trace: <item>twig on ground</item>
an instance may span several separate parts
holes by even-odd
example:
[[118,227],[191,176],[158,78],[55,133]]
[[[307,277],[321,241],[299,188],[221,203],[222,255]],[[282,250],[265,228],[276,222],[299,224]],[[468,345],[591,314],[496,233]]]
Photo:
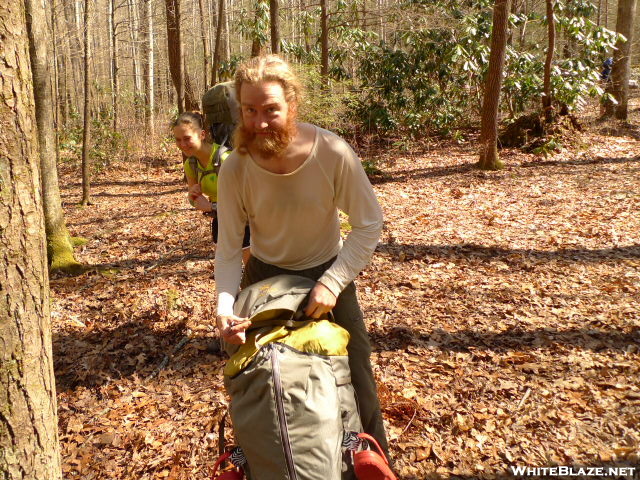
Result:
[[516,410],[519,410],[524,404],[530,395],[531,393],[531,388],[527,388],[526,392],[525,393],[519,403]]
[[170,358],[180,351],[190,340],[190,336],[184,336],[180,341],[174,348],[170,355],[165,355],[156,370],[149,375],[146,379],[148,381],[155,377],[168,365]]

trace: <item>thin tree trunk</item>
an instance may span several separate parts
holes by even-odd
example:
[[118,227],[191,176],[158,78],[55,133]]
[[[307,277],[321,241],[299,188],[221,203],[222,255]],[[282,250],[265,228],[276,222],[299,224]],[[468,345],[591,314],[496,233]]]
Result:
[[3,396],[0,411],[0,475],[5,480],[43,479],[58,480],[62,478],[58,438],[57,412],[51,341],[49,283],[46,261],[46,253],[38,161],[36,122],[33,109],[33,92],[29,58],[24,1],[4,2],[0,12],[0,73],[2,93],[0,97],[0,117],[4,126],[0,143],[0,185],[2,189],[0,196],[0,331],[0,390]]
[[117,32],[117,26],[115,20],[115,0],[109,0],[109,23],[110,45],[110,52],[111,56],[110,61],[111,90],[112,94],[112,104],[113,126],[113,131],[118,131],[119,115],[119,72],[118,55]]
[[67,92],[69,100],[70,112],[76,113],[79,112],[83,93],[81,88],[75,88],[73,87],[83,85],[82,76],[82,65],[81,56],[84,48],[82,42],[81,28],[77,17],[77,7],[76,2],[66,1],[63,3],[68,35],[68,56],[71,66],[69,70],[71,81],[67,81],[68,88]]
[[329,61],[329,42],[328,21],[327,0],[320,0],[321,10],[321,17],[320,21],[321,31],[320,37],[321,49],[321,67],[320,74],[321,72],[322,85],[326,88],[328,85]]
[[89,153],[90,131],[90,74],[89,70],[90,46],[90,21],[89,10],[90,0],[84,0],[84,81],[83,136],[82,159],[82,197],[81,204],[86,205],[90,204],[90,160]]
[[280,51],[280,39],[279,16],[279,4],[278,0],[270,0],[270,19],[271,41],[271,50],[273,54],[278,54]]
[[153,7],[152,0],[145,0],[145,9],[147,37],[145,49],[146,53],[145,58],[145,70],[144,74],[145,82],[145,118],[147,131],[153,136],[155,129],[155,102],[154,63],[155,59],[153,45],[154,32],[153,28]]
[[224,23],[225,13],[225,0],[218,0],[218,11],[217,24],[215,46],[212,64],[211,80],[211,84],[214,85],[218,82],[218,71],[220,63],[222,31]]
[[[224,17],[225,22],[224,23],[225,31],[224,29],[225,36],[224,34],[225,44],[225,60],[231,60],[231,51],[230,28],[230,15],[227,13]],[[225,9],[228,13],[230,11],[228,0],[224,0],[225,4]]]
[[489,64],[482,111],[480,142],[480,156],[478,164],[479,168],[487,170],[496,170],[502,168],[503,164],[499,159],[497,148],[498,117],[500,93],[502,83],[503,71],[506,49],[510,0],[496,0],[493,11],[493,25]]
[[626,41],[618,40],[614,52],[612,69],[611,73],[612,83],[612,94],[618,103],[606,111],[609,115],[613,109],[613,113],[617,119],[626,121],[628,117],[628,98],[629,82],[631,67],[631,59],[634,29],[633,26],[635,16],[636,4],[636,0],[619,0],[618,5],[616,27],[616,32],[624,36]]
[[208,88],[209,60],[209,53],[207,37],[205,25],[205,13],[204,9],[203,0],[198,0],[199,8],[200,23],[201,37],[203,48],[203,55],[204,59],[203,66],[204,70],[203,71],[203,89],[205,92]]
[[183,63],[182,46],[180,26],[180,5],[179,0],[165,0],[167,23],[167,35],[168,49],[169,67],[174,87],[177,95],[178,111],[180,113],[184,112],[185,106],[185,96],[183,84]]
[[57,134],[60,123],[60,108],[59,104],[60,92],[58,55],[57,40],[57,32],[55,18],[56,0],[52,0],[50,11],[50,15],[52,38],[53,70],[53,75],[54,83],[53,81],[54,115],[54,129],[56,133],[55,140],[56,161],[57,163],[58,147],[58,136]]
[[34,90],[36,119],[38,128],[38,143],[39,147],[46,236],[48,259],[51,270],[78,271],[80,267],[73,254],[73,244],[65,223],[58,183],[56,160],[56,140],[54,128],[54,105],[52,91],[48,47],[50,40],[44,9],[41,0],[25,0],[32,72]]
[[551,70],[555,47],[555,27],[554,10],[555,4],[554,0],[546,0],[546,11],[548,27],[548,44],[544,69],[543,93],[542,100],[542,107],[547,123],[551,123],[553,119],[553,111],[552,107],[553,93],[551,87]]
[[140,26],[137,16],[138,6],[135,0],[127,0],[128,21],[129,31],[129,36],[131,44],[131,61],[134,83],[134,103],[136,120],[140,117],[140,100],[142,96],[142,77],[139,58],[139,39],[138,35]]

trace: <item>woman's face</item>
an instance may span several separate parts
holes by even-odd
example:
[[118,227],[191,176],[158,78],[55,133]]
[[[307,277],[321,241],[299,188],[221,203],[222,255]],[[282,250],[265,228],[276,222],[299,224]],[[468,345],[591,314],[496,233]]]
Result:
[[194,155],[201,147],[205,136],[205,132],[197,130],[191,124],[180,124],[180,125],[173,127],[173,132],[177,146],[185,155],[190,156]]

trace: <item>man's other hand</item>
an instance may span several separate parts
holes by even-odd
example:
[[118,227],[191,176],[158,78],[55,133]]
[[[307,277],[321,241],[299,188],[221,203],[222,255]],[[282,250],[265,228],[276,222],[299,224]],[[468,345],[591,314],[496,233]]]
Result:
[[246,318],[241,318],[234,315],[228,316],[223,316],[217,316],[216,323],[222,339],[231,344],[241,345],[245,343],[246,339],[245,331],[251,324],[250,320]]
[[211,204],[207,198],[203,195],[200,195],[194,199],[194,207],[198,210],[205,212],[209,212],[213,210]]
[[336,303],[336,297],[326,286],[319,282],[317,282],[312,290],[311,290],[308,303],[304,311],[305,315],[312,318],[320,318],[323,314],[327,313],[333,309]]

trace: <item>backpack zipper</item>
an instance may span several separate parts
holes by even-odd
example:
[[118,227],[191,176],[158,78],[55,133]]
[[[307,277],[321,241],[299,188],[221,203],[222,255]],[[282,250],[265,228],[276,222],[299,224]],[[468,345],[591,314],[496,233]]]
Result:
[[276,344],[270,344],[271,350],[271,357],[273,373],[274,388],[275,400],[282,444],[288,473],[290,480],[297,480],[289,436],[286,421],[283,400],[283,392],[280,375],[280,366]]

